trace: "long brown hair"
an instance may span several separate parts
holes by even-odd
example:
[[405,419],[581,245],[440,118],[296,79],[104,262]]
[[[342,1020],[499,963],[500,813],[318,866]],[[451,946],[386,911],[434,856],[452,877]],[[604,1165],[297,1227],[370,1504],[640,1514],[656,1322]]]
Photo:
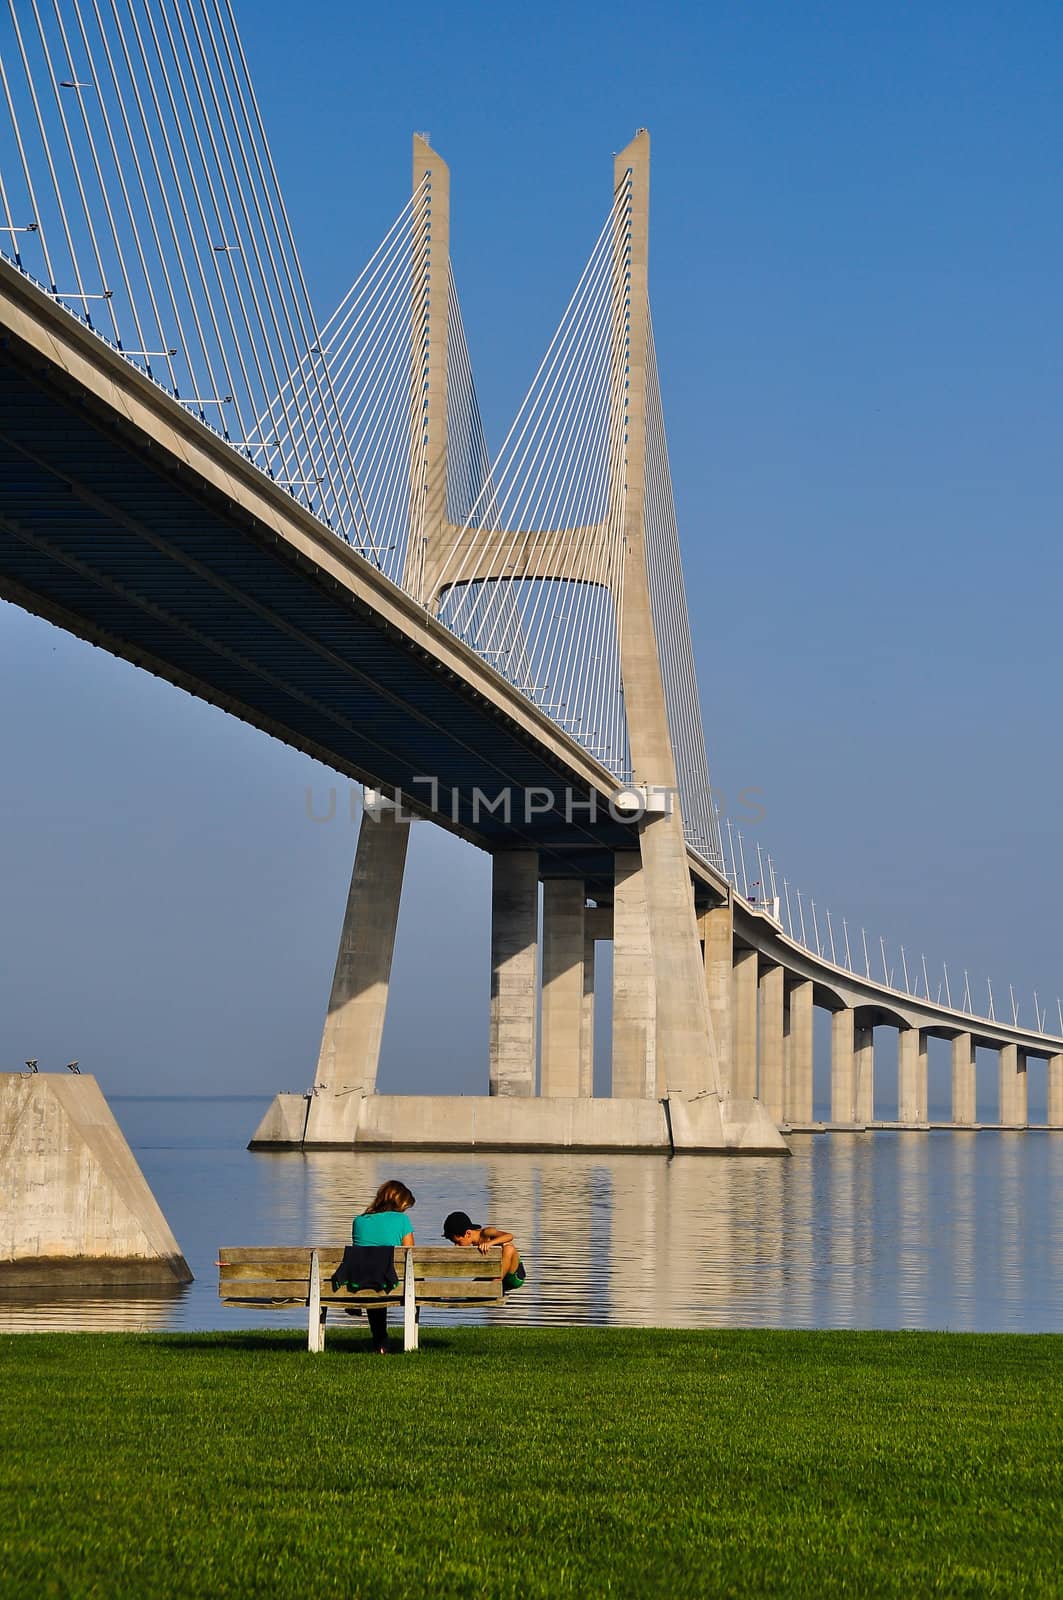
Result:
[[410,1209],[415,1203],[415,1197],[409,1188],[400,1181],[392,1179],[385,1182],[379,1187],[370,1206],[366,1210],[362,1215],[370,1215],[383,1212],[400,1212]]

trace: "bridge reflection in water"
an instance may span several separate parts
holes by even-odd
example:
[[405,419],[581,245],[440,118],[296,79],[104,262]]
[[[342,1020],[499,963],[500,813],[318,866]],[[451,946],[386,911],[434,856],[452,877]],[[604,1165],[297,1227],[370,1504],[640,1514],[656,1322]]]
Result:
[[[793,1160],[752,1157],[726,1161],[622,1155],[281,1152],[248,1156],[218,1134],[215,1146],[180,1144],[178,1128],[164,1148],[156,1135],[137,1150],[197,1278],[178,1291],[3,1292],[0,1296],[0,1332],[38,1329],[165,1330],[305,1328],[305,1312],[237,1310],[219,1305],[215,1264],[219,1245],[342,1241],[380,1182],[395,1174],[409,1183],[419,1199],[410,1220],[420,1243],[439,1244],[443,1216],[453,1208],[513,1229],[528,1263],[529,1283],[496,1312],[426,1314],[426,1326],[475,1320],[495,1325],[858,1328],[1063,1331],[1063,1134],[983,1131],[795,1135]],[[247,1109],[238,1102],[228,1114],[235,1130]]]
[[379,1183],[396,1172],[419,1196],[411,1220],[419,1242],[438,1242],[444,1213],[459,1206],[478,1220],[512,1228],[528,1262],[530,1282],[499,1311],[481,1314],[494,1323],[722,1326],[1063,1329],[1063,1137],[929,1132],[888,1136],[860,1133],[794,1138],[794,1160],[783,1164],[766,1157],[711,1163],[691,1157],[516,1155],[424,1155],[320,1153],[305,1156],[308,1212],[316,1237],[342,1238]]

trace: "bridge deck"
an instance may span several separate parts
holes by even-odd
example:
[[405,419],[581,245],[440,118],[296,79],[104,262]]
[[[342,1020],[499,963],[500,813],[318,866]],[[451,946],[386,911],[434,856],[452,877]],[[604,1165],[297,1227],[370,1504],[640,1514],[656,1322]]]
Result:
[[[418,777],[436,776],[443,788],[437,820],[484,847],[538,848],[546,872],[612,880],[611,851],[632,843],[631,825],[614,820],[603,805],[594,824],[579,806],[566,815],[564,796],[605,799],[615,787],[608,774],[497,674],[338,539],[332,537],[250,464],[246,467],[205,427],[5,264],[0,262],[0,594],[247,720],[353,778],[403,793],[427,815],[430,790]],[[551,791],[557,803],[527,821],[516,792],[510,821],[472,803],[476,787],[493,800],[503,789]],[[197,452],[216,467],[198,471]]]

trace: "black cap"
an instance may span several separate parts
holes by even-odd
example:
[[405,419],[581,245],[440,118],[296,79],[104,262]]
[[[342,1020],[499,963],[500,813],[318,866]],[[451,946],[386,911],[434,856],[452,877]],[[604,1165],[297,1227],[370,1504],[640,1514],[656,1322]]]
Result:
[[468,1215],[461,1211],[455,1211],[447,1215],[443,1225],[443,1236],[451,1240],[464,1234],[475,1227]]

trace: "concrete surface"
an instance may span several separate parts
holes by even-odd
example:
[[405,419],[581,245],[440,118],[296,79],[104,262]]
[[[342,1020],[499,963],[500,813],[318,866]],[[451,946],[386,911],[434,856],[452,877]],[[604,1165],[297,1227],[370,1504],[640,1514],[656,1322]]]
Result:
[[93,1076],[61,1074],[0,1074],[0,1285],[16,1285],[190,1282],[192,1275],[158,1205]]

